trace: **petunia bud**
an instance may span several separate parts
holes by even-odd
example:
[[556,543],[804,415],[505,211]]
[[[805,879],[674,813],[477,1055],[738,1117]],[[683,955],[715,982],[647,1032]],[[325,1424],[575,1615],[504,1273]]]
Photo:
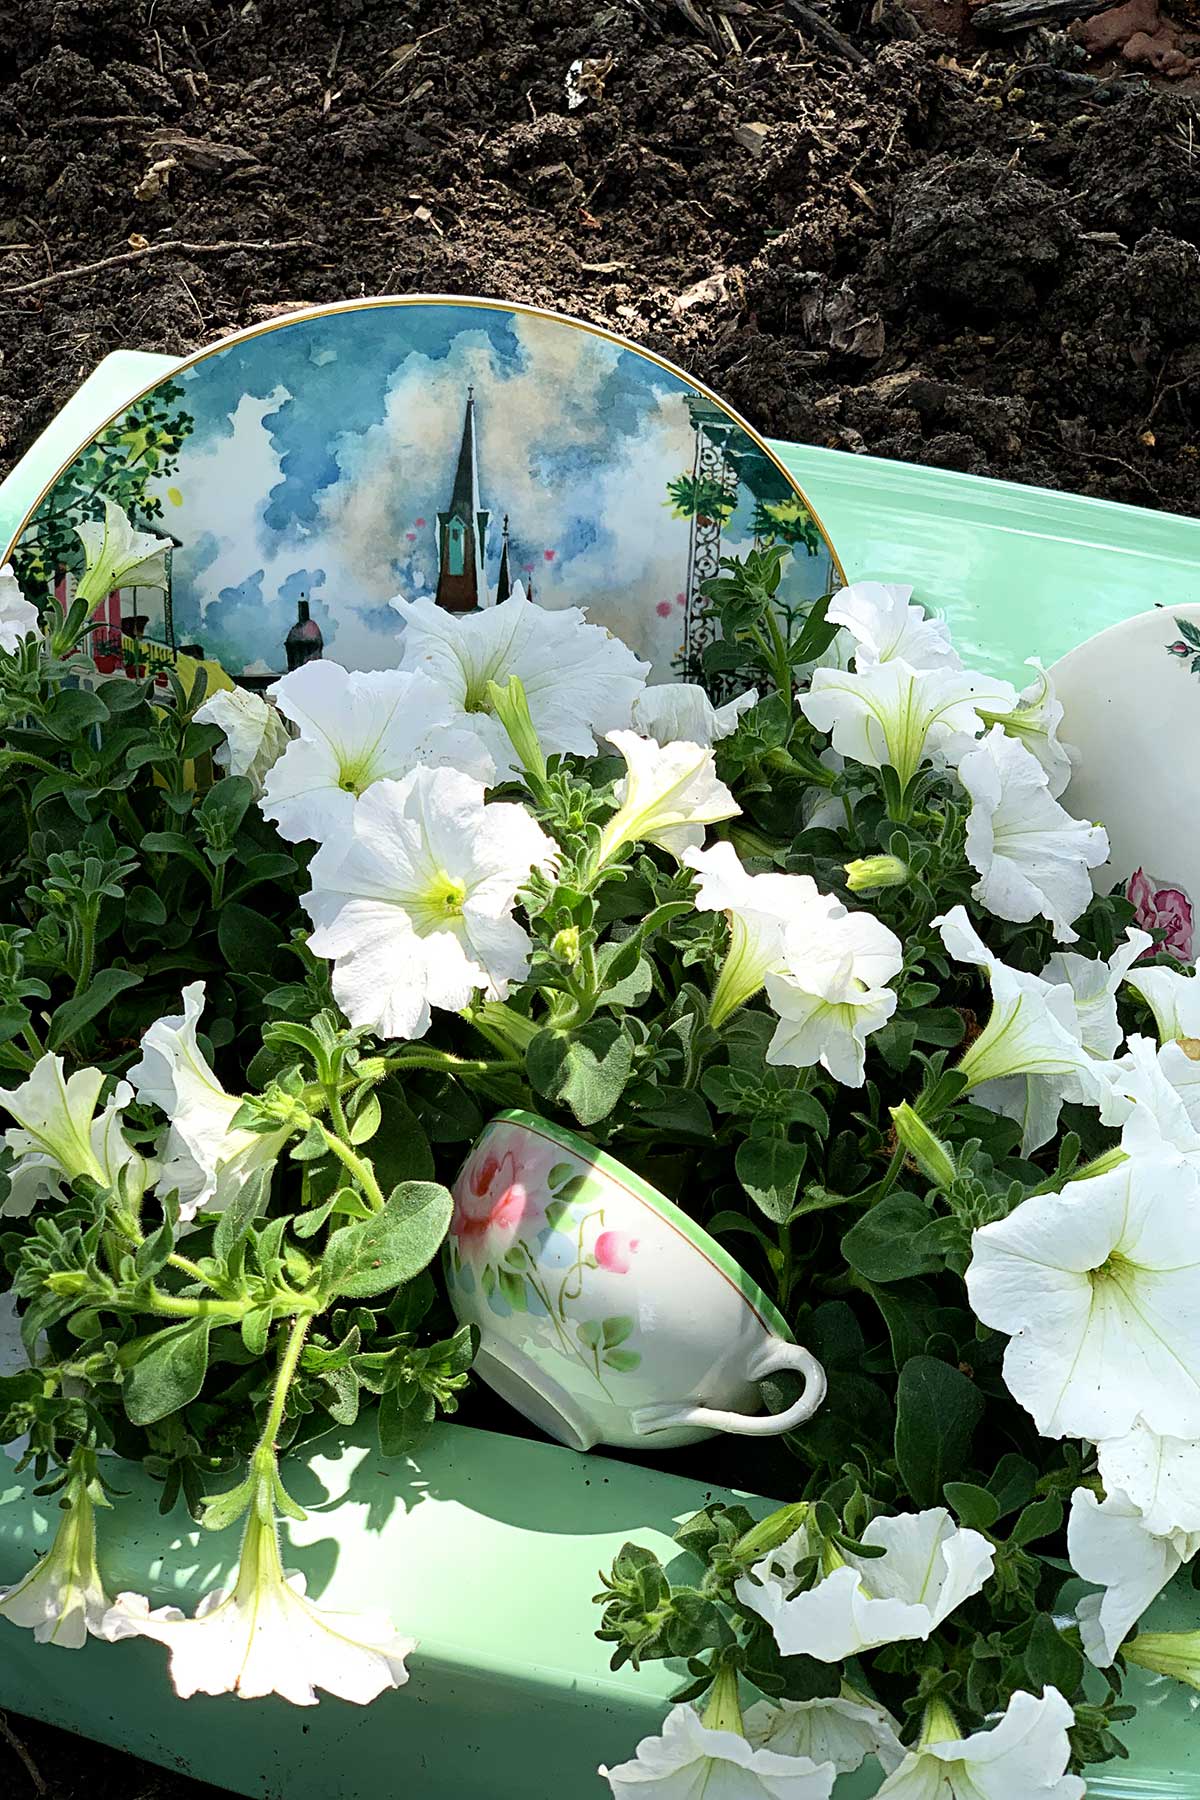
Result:
[[523,683],[513,674],[503,687],[488,680],[487,692],[491,709],[504,727],[523,769],[537,782],[545,781],[546,761],[531,715]]
[[885,853],[868,857],[856,859],[844,865],[847,879],[846,884],[851,892],[901,886],[907,883],[910,873],[908,865],[900,858]]
[[1140,1633],[1120,1647],[1125,1660],[1156,1673],[1166,1675],[1200,1690],[1200,1631]]
[[557,932],[551,942],[551,953],[558,959],[569,965],[573,965],[578,961],[580,952],[580,934],[578,926],[565,927]]
[[923,1174],[938,1187],[946,1188],[954,1181],[957,1171],[953,1157],[947,1145],[934,1134],[909,1103],[904,1102],[890,1110],[898,1139]]
[[740,1560],[757,1561],[776,1549],[803,1527],[810,1511],[810,1504],[802,1502],[781,1507],[756,1524],[733,1545],[733,1556]]

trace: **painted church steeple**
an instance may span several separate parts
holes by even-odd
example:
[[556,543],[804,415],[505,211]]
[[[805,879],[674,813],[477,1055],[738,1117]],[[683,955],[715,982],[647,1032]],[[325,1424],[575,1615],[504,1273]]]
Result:
[[460,448],[451,498],[447,510],[437,515],[439,562],[436,604],[452,612],[463,613],[487,604],[485,565],[487,532],[491,513],[480,506],[474,389],[469,386]]
[[501,604],[511,596],[512,588],[509,559],[509,516],[505,514],[503,521],[502,545],[496,592],[496,604]]

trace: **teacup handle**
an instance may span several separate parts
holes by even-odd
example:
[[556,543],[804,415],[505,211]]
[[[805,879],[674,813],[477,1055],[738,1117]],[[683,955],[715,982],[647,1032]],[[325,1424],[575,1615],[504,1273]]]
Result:
[[781,1413],[752,1415],[686,1403],[666,1402],[635,1409],[630,1417],[638,1435],[649,1435],[668,1428],[686,1426],[751,1436],[777,1435],[796,1428],[812,1416],[825,1396],[827,1385],[825,1370],[805,1348],[772,1336],[756,1350],[747,1363],[746,1376],[754,1381],[785,1370],[796,1370],[806,1377],[802,1393],[790,1408]]

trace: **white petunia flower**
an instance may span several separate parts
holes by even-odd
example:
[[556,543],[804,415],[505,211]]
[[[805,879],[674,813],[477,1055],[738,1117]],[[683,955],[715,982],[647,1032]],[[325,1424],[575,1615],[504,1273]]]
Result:
[[224,1211],[254,1172],[275,1162],[289,1135],[288,1129],[264,1134],[230,1126],[242,1102],[224,1089],[197,1043],[197,1026],[204,1006],[205,983],[197,980],[182,989],[183,1014],[162,1016],[142,1035],[140,1060],[129,1070],[129,1079],[142,1102],[158,1106],[170,1121],[157,1185],[160,1194],[177,1193],[182,1221],[191,1222],[199,1211]]
[[[1053,954],[1038,978],[1052,988],[1068,988],[1075,1019],[1072,1025],[1061,997],[1054,1002],[1060,1016],[1097,1066],[1084,1076],[1075,1071],[1057,1074],[1014,1075],[978,1085],[972,1092],[975,1102],[1022,1123],[1022,1155],[1028,1156],[1054,1138],[1062,1103],[1098,1104],[1107,1110],[1112,1104],[1102,1084],[1113,1078],[1112,1060],[1122,1037],[1115,996],[1129,966],[1143,949],[1148,934],[1131,929],[1108,963],[1069,952]],[[1105,1110],[1101,1110],[1104,1122],[1118,1122]]]
[[1161,1044],[1182,1039],[1200,1040],[1200,972],[1185,975],[1164,967],[1136,967],[1126,976],[1126,982],[1149,1006],[1154,1016]]
[[1161,1535],[1151,1533],[1139,1508],[1119,1489],[1110,1490],[1102,1503],[1090,1489],[1080,1488],[1073,1493],[1068,1524],[1068,1555],[1076,1575],[1104,1590],[1081,1599],[1076,1609],[1084,1651],[1098,1667],[1110,1666],[1122,1642],[1163,1587],[1200,1548],[1200,1534],[1174,1530]]
[[968,1089],[981,1103],[1021,1122],[1026,1153],[1052,1139],[1065,1092],[1079,1092],[1092,1104],[1100,1105],[1110,1094],[1110,1064],[1090,1055],[1081,1041],[1083,1027],[1072,986],[1013,969],[987,950],[961,904],[933,921],[951,957],[984,968],[992,991],[992,1011],[984,1028],[959,1061],[958,1070],[968,1078]]
[[5,564],[0,569],[0,650],[11,652],[16,650],[25,637],[31,634],[40,634],[40,617],[37,607],[25,598],[11,564]]
[[748,874],[732,845],[722,840],[705,849],[686,849],[680,860],[697,873],[696,910],[724,912],[731,940],[712,996],[709,1019],[714,1028],[761,990],[768,974],[784,975],[787,964],[785,940],[789,930],[801,931],[806,939],[821,940],[823,927],[830,919],[846,917],[846,909],[834,897],[821,895],[811,877],[776,873]]
[[1100,1109],[1103,1123],[1122,1125],[1122,1145],[1132,1156],[1166,1146],[1186,1156],[1200,1157],[1200,1061],[1191,1055],[1183,1042],[1169,1041],[1157,1048],[1152,1040],[1135,1033],[1129,1038],[1124,1056],[1106,1066],[1112,1089]]
[[878,1791],[877,1800],[1084,1800],[1087,1786],[1081,1777],[1066,1773],[1071,1753],[1068,1732],[1074,1721],[1073,1709],[1056,1688],[1048,1687],[1040,1698],[1021,1690],[1014,1693],[997,1725],[962,1738],[946,1706],[935,1703],[927,1708],[925,1728],[920,1741]]
[[402,668],[429,674],[446,693],[457,722],[475,731],[493,757],[497,771],[519,773],[507,733],[491,712],[488,682],[503,688],[514,675],[521,681],[538,738],[545,753],[595,754],[597,738],[628,726],[649,666],[604,628],[588,623],[581,608],[548,611],[529,602],[518,584],[509,599],[477,614],[454,616],[428,599],[391,602],[404,622]]
[[534,868],[549,869],[556,853],[554,845],[520,804],[485,804],[483,786],[457,771],[420,768],[399,781],[376,782],[357,804],[350,838],[321,850],[310,867],[314,887],[303,901],[317,927],[308,941],[314,954],[333,960],[333,993],[353,1025],[372,1029],[385,1037],[419,1038],[429,1028],[432,1006],[459,1012],[479,989],[495,1001],[528,971],[531,941],[512,913],[516,896]]
[[1039,916],[1049,920],[1059,941],[1072,942],[1078,937],[1071,924],[1083,912],[1094,895],[1088,870],[1106,861],[1110,848],[1103,828],[1072,819],[1049,793],[1048,777],[1038,760],[1018,741],[1007,736],[998,724],[958,765],[958,776],[973,802],[966,829],[966,857],[981,877],[972,890],[975,900],[999,918],[1025,924]]
[[128,1082],[119,1081],[99,1117],[95,1109],[107,1077],[97,1068],[84,1068],[65,1078],[63,1057],[49,1053],[40,1059],[24,1083],[14,1089],[0,1089],[0,1110],[8,1111],[18,1124],[4,1133],[4,1142],[16,1160],[9,1172],[10,1192],[0,1208],[0,1216],[26,1216],[42,1196],[61,1197],[64,1184],[85,1175],[103,1187],[115,1187],[124,1168],[131,1198],[139,1199],[149,1177],[148,1166],[123,1136],[120,1115],[133,1096]]
[[759,693],[753,688],[720,706],[715,706],[702,686],[684,681],[646,686],[635,698],[632,709],[632,728],[639,735],[653,739],[662,746],[682,740],[706,746],[732,735],[737,729],[741,716],[757,703]]
[[976,672],[946,668],[929,671],[916,670],[905,661],[893,660],[851,673],[828,669],[816,669],[809,692],[799,697],[799,708],[819,731],[832,733],[832,747],[846,758],[874,767],[892,766],[905,787],[923,763],[948,752],[965,737],[974,739],[984,726],[979,710],[1008,711],[1016,704],[1016,693],[1009,683]]
[[1065,711],[1057,697],[1052,678],[1037,658],[1028,658],[1027,665],[1037,669],[1037,679],[1022,691],[1015,710],[1003,715],[985,715],[987,725],[999,725],[1007,736],[1018,740],[1036,759],[1046,774],[1050,795],[1057,799],[1067,787],[1078,752],[1060,742],[1057,734]]
[[400,779],[419,764],[457,768],[487,785],[493,780],[496,766],[489,751],[472,730],[464,728],[446,692],[426,674],[393,670],[349,672],[337,664],[318,658],[285,676],[270,689],[281,712],[294,722],[300,735],[291,741],[266,778],[261,809],[288,841],[329,841],[347,832],[359,797],[380,779]]
[[782,1700],[777,1702],[761,1701],[747,1710],[744,1721],[747,1737],[756,1748],[766,1748],[782,1755],[805,1756],[815,1763],[831,1763],[838,1774],[855,1771],[873,1754],[887,1773],[897,1766],[905,1754],[895,1720],[883,1707],[865,1698],[844,1682],[840,1696],[801,1702]]
[[628,775],[615,786],[618,809],[603,827],[599,860],[608,861],[627,843],[652,842],[681,859],[685,851],[702,846],[705,826],[740,814],[741,810],[727,787],[717,777],[711,747],[680,740],[664,746],[630,731],[615,731],[606,735],[625,759]]
[[1200,1213],[1200,1169],[1178,1156],[1164,1152],[1128,1159],[1114,1169],[1070,1184],[1063,1192],[1028,1197],[1005,1219],[974,1231],[966,1284],[971,1307],[982,1322],[1010,1335],[1003,1371],[1006,1384],[1046,1436],[1103,1440],[1129,1431],[1140,1415],[1152,1430],[1200,1437]]
[[85,551],[85,571],[77,586],[76,597],[98,601],[120,588],[133,586],[166,589],[168,582],[166,557],[172,546],[170,540],[135,528],[124,511],[112,501],[105,498],[103,520],[88,519],[74,527]]
[[1200,1440],[1160,1435],[1139,1419],[1129,1431],[1118,1437],[1103,1439],[1096,1445],[1100,1473],[1106,1492],[1122,1491],[1141,1514],[1145,1529],[1157,1536],[1167,1536],[1174,1532],[1200,1533]]
[[681,1704],[669,1712],[660,1735],[642,1739],[633,1759],[612,1768],[601,1766],[599,1772],[608,1782],[614,1800],[785,1800],[829,1800],[835,1775],[832,1763],[816,1764],[810,1760],[756,1747],[736,1731],[710,1728],[702,1723],[694,1707]]
[[250,780],[255,799],[261,796],[266,775],[287,749],[291,740],[279,711],[250,690],[236,688],[215,690],[195,713],[196,723],[217,725],[225,735],[225,743],[216,747],[213,753],[215,762],[231,776],[243,776]]
[[102,1623],[110,1603],[97,1568],[94,1509],[84,1481],[73,1475],[66,1488],[66,1501],[52,1546],[21,1581],[0,1590],[0,1619],[33,1631],[35,1641],[70,1649],[82,1649],[88,1636],[103,1637]]
[[952,645],[949,629],[942,621],[929,617],[920,606],[910,604],[912,588],[864,580],[834,593],[826,612],[827,622],[845,627],[855,641],[855,668],[860,673],[879,664],[898,659],[919,672],[943,669],[961,670],[962,664]]
[[839,907],[793,925],[785,936],[785,967],[764,977],[768,1001],[780,1020],[766,1053],[768,1063],[804,1067],[819,1063],[837,1080],[847,1086],[861,1086],[864,1080],[866,1038],[886,1024],[896,1008],[896,993],[886,984],[903,968],[903,945],[884,923],[865,911],[848,911]]
[[283,1575],[276,1525],[262,1521],[253,1506],[249,1514],[236,1581],[231,1591],[215,1591],[202,1599],[192,1620],[172,1605],[151,1610],[145,1596],[122,1592],[104,1618],[103,1635],[111,1641],[137,1636],[153,1638],[169,1647],[171,1679],[178,1695],[235,1693],[249,1700],[275,1693],[295,1705],[315,1705],[317,1687],[354,1704],[367,1704],[388,1688],[401,1687],[408,1679],[405,1659],[416,1647],[414,1640],[400,1637],[383,1614],[326,1612],[307,1600],[303,1575]]
[[862,1533],[863,1543],[884,1549],[882,1557],[868,1558],[826,1550],[822,1574],[812,1587],[793,1596],[794,1568],[814,1548],[807,1526],[753,1568],[754,1579],[741,1577],[734,1588],[741,1603],[767,1621],[783,1656],[807,1654],[830,1664],[880,1645],[910,1639],[924,1640],[965,1600],[980,1592],[993,1571],[994,1549],[979,1532],[956,1527],[946,1509],[938,1507],[917,1513],[875,1518]]

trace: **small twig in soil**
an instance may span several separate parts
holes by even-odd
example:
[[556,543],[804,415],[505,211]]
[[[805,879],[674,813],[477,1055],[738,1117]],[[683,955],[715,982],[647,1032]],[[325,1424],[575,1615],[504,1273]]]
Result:
[[54,284],[94,274],[110,268],[132,264],[148,258],[172,252],[190,255],[210,255],[242,250],[273,254],[302,247],[312,248],[311,240],[304,238],[274,241],[231,240],[205,244],[171,240],[112,256],[87,264],[49,274],[31,282],[0,288],[2,294],[20,294],[39,290]]
[[128,113],[111,115],[93,115],[83,114],[62,116],[51,120],[46,128],[50,131],[63,131],[74,127],[95,128],[105,128],[122,125],[148,127],[156,126],[161,122],[154,116]]
[[802,0],[785,0],[787,9],[807,33],[826,49],[840,55],[853,64],[861,64],[866,60],[865,55],[825,18]]
[[50,1791],[48,1785],[38,1769],[30,1753],[9,1725],[6,1715],[0,1712],[0,1737],[6,1742],[23,1766],[35,1791],[38,1796],[47,1796]]

